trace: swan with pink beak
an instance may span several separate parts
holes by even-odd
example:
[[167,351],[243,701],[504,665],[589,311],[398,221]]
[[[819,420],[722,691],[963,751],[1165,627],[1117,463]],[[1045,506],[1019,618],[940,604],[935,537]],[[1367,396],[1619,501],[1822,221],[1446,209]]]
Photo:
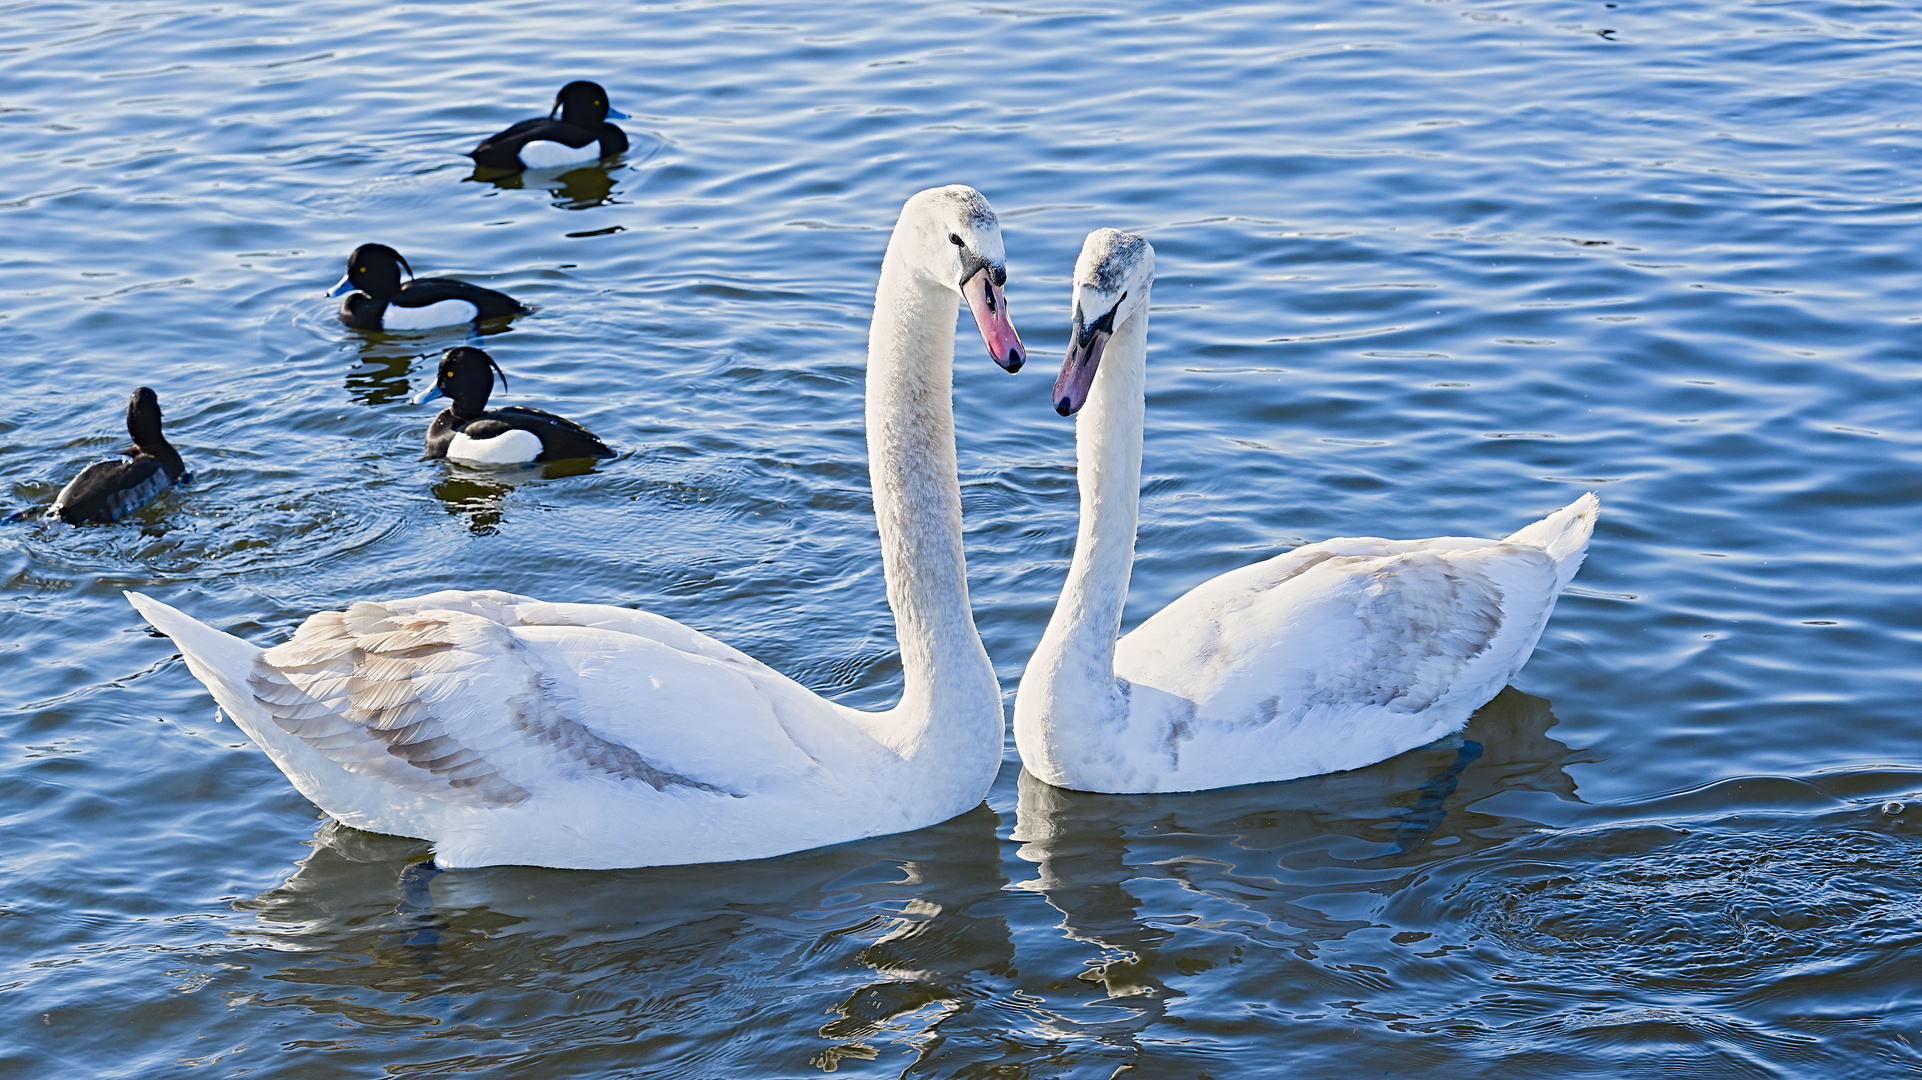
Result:
[[1532,653],[1560,593],[1583,562],[1599,506],[1591,493],[1502,540],[1451,537],[1410,541],[1350,537],[1308,545],[1202,582],[1125,636],[1119,636],[1136,541],[1145,406],[1147,330],[1155,263],[1153,248],[1141,237],[1103,228],[1088,236],[1074,271],[1072,333],[1052,402],[1061,415],[1076,415],[1079,533],[1061,598],[1017,691],[1013,731],[1025,768],[1049,784],[1095,792],[1178,792],[1278,780],[1362,767],[1452,733],[1503,687]]
[[903,692],[895,708],[867,713],[827,700],[781,673],[688,625],[629,607],[544,601],[490,589],[441,591],[411,598],[353,602],[309,617],[289,639],[265,650],[136,592],[127,597],[180,650],[190,671],[301,793],[345,825],[429,840],[442,867],[518,864],[573,868],[612,868],[759,858],[934,824],[979,806],[999,770],[1005,729],[1000,685],[974,625],[968,594],[952,409],[955,330],[964,296],[995,362],[1012,371],[1027,355],[1006,313],[1005,260],[997,218],[985,198],[969,187],[924,190],[906,202],[884,255],[869,339],[865,417],[882,568],[900,650]]

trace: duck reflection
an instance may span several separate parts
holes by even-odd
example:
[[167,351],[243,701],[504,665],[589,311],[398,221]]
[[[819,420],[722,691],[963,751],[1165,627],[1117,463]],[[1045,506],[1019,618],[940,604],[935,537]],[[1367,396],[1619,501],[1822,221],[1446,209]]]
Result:
[[[503,508],[506,496],[514,490],[515,484],[464,470],[434,482],[432,492],[450,516],[465,518],[470,531],[477,536],[495,535],[503,518]],[[536,469],[515,470],[533,475]]]
[[364,405],[379,406],[405,401],[409,396],[409,374],[415,361],[428,355],[414,348],[386,339],[386,335],[378,335],[385,340],[361,342],[359,366],[349,370],[346,377],[346,389],[350,397]]
[[507,498],[521,483],[543,479],[550,480],[592,473],[596,462],[592,459],[568,459],[555,462],[535,464],[520,468],[477,470],[449,463],[448,474],[433,484],[432,493],[450,516],[464,518],[471,532],[480,537],[497,534],[503,520]]
[[594,163],[566,170],[534,170],[507,172],[477,166],[468,180],[476,182],[488,183],[501,190],[518,190],[530,187],[544,189],[551,195],[553,206],[568,210],[586,209],[613,203],[616,192],[613,171],[619,167]]
[[1146,900],[1173,887],[1181,893],[1177,909],[1303,954],[1377,923],[1370,915],[1384,896],[1404,888],[1428,864],[1494,846],[1538,827],[1538,823],[1472,809],[1503,790],[1529,790],[1578,801],[1568,764],[1600,760],[1571,749],[1546,733],[1556,722],[1546,700],[1509,688],[1477,712],[1461,734],[1360,770],[1287,782],[1181,795],[1094,795],[1056,788],[1022,772],[1013,839],[1024,843],[1017,855],[1038,865],[1038,876],[1020,887],[1040,893],[1063,917],[1060,927],[1068,937],[1097,949],[1078,978],[1136,1014],[1129,1028],[1146,1027],[1178,993],[1163,980],[1211,966],[1205,955],[1166,956],[1186,917],[1171,925],[1141,916]]
[[347,372],[345,383],[346,390],[352,399],[366,406],[381,406],[406,402],[411,398],[410,374],[419,361],[430,371],[445,347],[458,340],[475,345],[483,338],[513,331],[505,322],[491,325],[453,327],[430,331],[394,333],[382,331],[350,331],[358,351],[358,364]]

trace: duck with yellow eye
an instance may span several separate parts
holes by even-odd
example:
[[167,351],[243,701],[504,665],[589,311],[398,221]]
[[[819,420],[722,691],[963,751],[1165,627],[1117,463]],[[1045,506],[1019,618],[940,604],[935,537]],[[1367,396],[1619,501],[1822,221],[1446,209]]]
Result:
[[627,115],[610,107],[607,93],[598,83],[574,80],[559,90],[548,117],[524,120],[486,139],[468,155],[482,168],[518,172],[525,169],[547,169],[586,164],[618,155],[629,149],[628,139],[621,129],[606,121],[610,117],[626,120]]
[[[414,277],[406,259],[388,245],[363,243],[350,254],[346,274],[327,296],[343,296],[338,318],[348,327],[365,330],[421,330],[502,319],[530,313],[533,309],[500,292],[455,279]],[[401,269],[406,269],[410,279],[401,281]]]
[[516,466],[572,459],[610,458],[617,455],[598,438],[573,421],[539,409],[515,406],[491,410],[486,409],[495,373],[500,372],[504,389],[507,378],[490,355],[479,348],[462,346],[447,350],[440,361],[436,383],[414,399],[415,404],[444,396],[450,403],[431,423],[425,438],[426,456],[482,466]]

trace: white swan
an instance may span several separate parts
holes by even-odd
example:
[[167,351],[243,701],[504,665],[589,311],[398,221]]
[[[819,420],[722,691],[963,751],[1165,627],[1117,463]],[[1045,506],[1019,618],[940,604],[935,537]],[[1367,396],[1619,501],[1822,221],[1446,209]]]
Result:
[[1074,555],[1060,601],[1018,688],[1013,731],[1025,767],[1057,786],[1100,792],[1173,792],[1279,780],[1361,767],[1434,740],[1455,729],[1502,688],[1532,652],[1560,593],[1583,560],[1599,504],[1592,494],[1503,540],[1444,538],[1410,541],[1357,538],[1327,540],[1221,575],[1191,590],[1117,642],[1136,538],[1143,427],[1146,345],[1154,250],[1140,237],[1105,229],[1089,235],[1074,271],[1074,332],[1054,396],[1063,416],[1087,404],[1077,424],[1081,519]]
[[346,825],[431,840],[442,867],[519,864],[574,868],[608,868],[757,858],[934,824],[979,805],[998,770],[1005,726],[998,683],[973,624],[965,576],[951,399],[953,340],[959,297],[966,295],[992,355],[1012,371],[1025,357],[1005,309],[1003,246],[995,213],[977,191],[955,185],[919,193],[908,201],[887,246],[871,326],[866,412],[874,497],[889,601],[896,619],[905,685],[897,708],[869,714],[835,704],[733,648],[667,618],[615,606],[546,603],[497,591],[447,591],[313,615],[288,642],[264,651],[139,594],[127,594],[138,611],[179,646],[190,670],[306,797]]

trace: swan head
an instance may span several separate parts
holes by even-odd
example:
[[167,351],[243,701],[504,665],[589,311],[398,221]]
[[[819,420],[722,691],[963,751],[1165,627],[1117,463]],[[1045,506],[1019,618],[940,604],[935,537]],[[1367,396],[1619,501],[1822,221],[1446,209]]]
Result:
[[908,200],[890,247],[900,244],[913,269],[958,292],[966,301],[992,359],[1010,373],[1020,370],[1027,353],[1008,315],[1004,289],[1007,279],[1005,254],[997,217],[988,201],[976,189],[963,185],[953,185],[921,191]]
[[1063,416],[1072,415],[1086,403],[1104,348],[1118,327],[1145,309],[1154,275],[1154,252],[1152,246],[1140,236],[1104,227],[1089,234],[1075,266],[1073,293],[1073,323],[1066,358],[1053,390],[1056,411]]

